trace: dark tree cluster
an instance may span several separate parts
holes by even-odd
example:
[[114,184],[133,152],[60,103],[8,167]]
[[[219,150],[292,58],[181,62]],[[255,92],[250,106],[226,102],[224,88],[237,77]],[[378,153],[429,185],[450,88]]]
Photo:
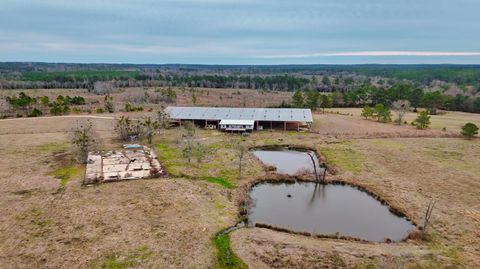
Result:
[[28,96],[25,92],[21,92],[17,95],[7,96],[6,99],[7,103],[11,106],[12,113],[16,113],[17,116],[24,116],[35,117],[43,115],[47,110],[53,115],[59,115],[67,113],[70,111],[70,105],[85,105],[86,103],[84,98],[80,96],[72,96],[74,97],[58,95],[56,99],[51,101],[48,96],[36,97]]
[[368,85],[356,87],[346,93],[337,92],[339,102],[334,102],[334,106],[361,107],[368,105],[384,104],[390,107],[395,101],[402,100],[408,100],[415,112],[418,107],[424,107],[428,109],[431,114],[436,114],[438,109],[453,110],[480,113],[480,97],[471,97],[460,95],[453,97],[445,95],[439,91],[425,91],[411,83],[401,82],[387,88]]

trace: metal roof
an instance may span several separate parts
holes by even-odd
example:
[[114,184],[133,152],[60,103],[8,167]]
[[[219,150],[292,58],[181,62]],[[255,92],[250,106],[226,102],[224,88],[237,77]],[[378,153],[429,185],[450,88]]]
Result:
[[278,121],[313,122],[311,111],[310,109],[286,108],[238,108],[216,107],[178,107],[168,106],[165,110],[172,119],[197,120],[223,120],[227,119],[236,120],[272,121]]
[[226,124],[227,125],[254,125],[255,120],[225,120],[225,119],[220,121],[220,125]]

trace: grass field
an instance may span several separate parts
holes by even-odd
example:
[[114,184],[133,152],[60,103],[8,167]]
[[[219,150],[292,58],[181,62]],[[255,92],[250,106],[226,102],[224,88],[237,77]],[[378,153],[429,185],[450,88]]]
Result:
[[[467,140],[458,136],[458,126],[465,121],[479,122],[480,115],[453,112],[433,117],[431,130],[419,131],[408,125],[400,126],[361,119],[358,109],[335,109],[349,115],[329,114],[315,114],[314,132],[294,132],[270,131],[256,132],[245,139],[249,147],[265,145],[297,145],[317,149],[336,173],[327,175],[327,179],[347,182],[364,187],[404,213],[417,224],[422,223],[427,204],[434,198],[436,203],[427,241],[409,240],[398,244],[360,243],[347,240],[321,239],[257,228],[242,228],[225,237],[215,239],[216,233],[238,222],[239,199],[245,195],[244,187],[256,180],[270,175],[252,154],[246,154],[243,176],[239,178],[235,146],[239,136],[206,130],[198,130],[195,140],[207,145],[212,154],[199,163],[195,159],[190,162],[181,154],[182,137],[178,129],[166,130],[154,138],[154,148],[170,175],[160,179],[128,181],[87,187],[81,185],[83,167],[70,165],[64,161],[70,150],[67,133],[79,117],[52,117],[0,120],[0,147],[4,156],[0,162],[0,264],[6,268],[220,268],[231,262],[241,267],[245,264],[252,268],[473,268],[480,263],[480,203],[480,139]],[[119,148],[121,143],[116,140],[113,130],[115,119],[122,114],[114,113],[91,119],[104,148]],[[134,116],[148,115],[144,112],[128,114]]]
[[[461,128],[466,122],[471,122],[480,127],[480,116],[477,114],[463,112],[453,111],[441,111],[439,115],[431,115],[431,128],[437,130],[441,130],[444,128],[448,131],[460,132]],[[327,110],[334,112],[338,112],[344,114],[353,115],[353,117],[361,118],[361,114],[362,108],[334,108]],[[416,113],[408,112],[405,117],[405,121],[410,123],[417,117]],[[395,118],[395,112],[392,112],[393,115],[392,118]]]

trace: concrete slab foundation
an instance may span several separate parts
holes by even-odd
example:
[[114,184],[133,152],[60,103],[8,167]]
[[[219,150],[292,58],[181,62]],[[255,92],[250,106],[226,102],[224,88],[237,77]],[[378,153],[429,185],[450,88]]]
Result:
[[98,152],[93,152],[88,155],[85,179],[84,183],[89,184],[103,182],[117,181],[135,179],[155,178],[161,176],[164,172],[154,151],[147,147],[141,147],[133,149],[129,148],[118,151]]

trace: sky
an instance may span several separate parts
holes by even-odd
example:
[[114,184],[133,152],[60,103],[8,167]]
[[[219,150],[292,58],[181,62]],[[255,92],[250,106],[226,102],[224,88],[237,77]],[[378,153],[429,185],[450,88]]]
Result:
[[0,61],[24,61],[102,63],[143,63],[156,64],[175,63],[208,64],[346,64],[387,63],[391,64],[420,63],[433,64],[437,63],[480,64],[480,1],[475,0],[251,0],[27,0],[0,0]]

